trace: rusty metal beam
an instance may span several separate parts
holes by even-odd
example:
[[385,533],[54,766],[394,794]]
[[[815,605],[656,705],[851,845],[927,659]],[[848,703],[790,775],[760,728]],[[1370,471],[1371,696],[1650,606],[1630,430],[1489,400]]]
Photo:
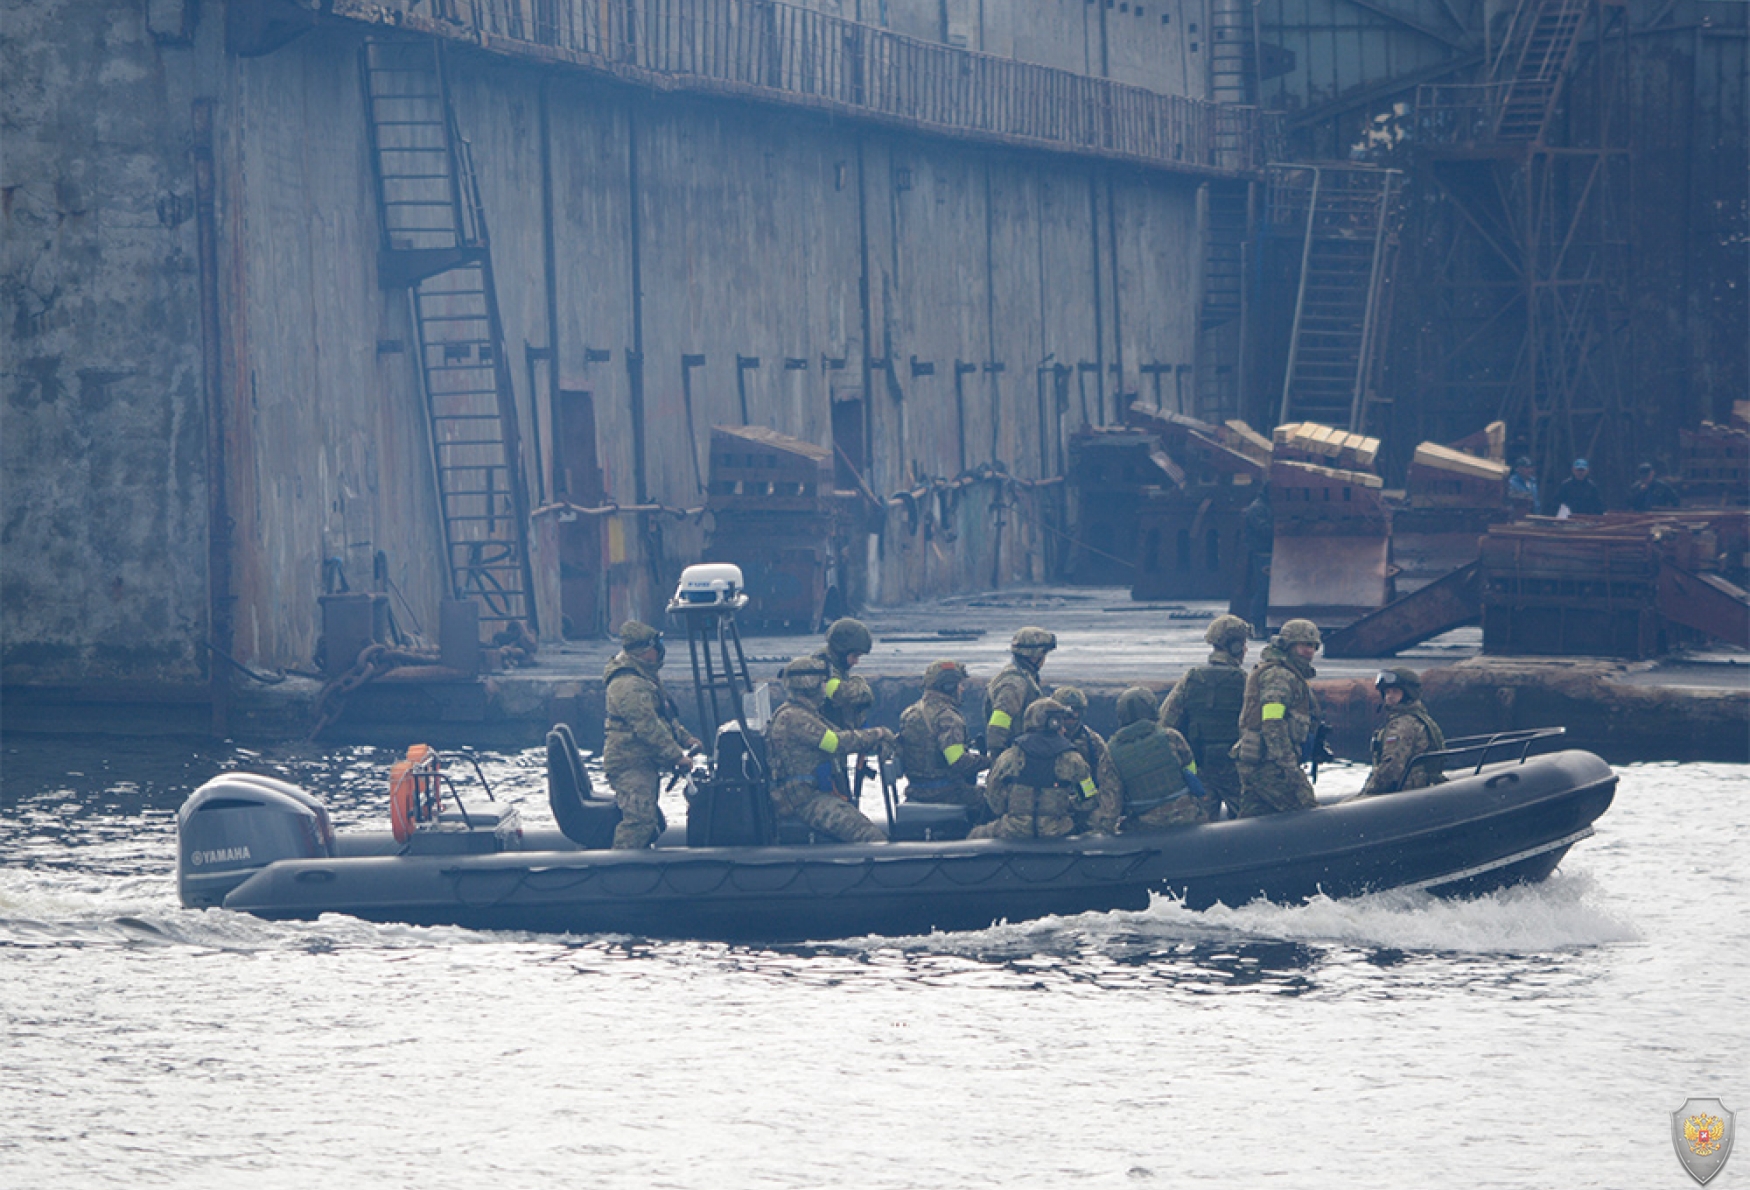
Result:
[[1334,658],[1364,658],[1388,656],[1457,627],[1476,621],[1481,616],[1480,564],[1473,562],[1399,600],[1395,601],[1324,637],[1324,655]]
[[1668,558],[1663,558],[1659,569],[1657,602],[1660,613],[1668,620],[1692,628],[1742,648],[1750,648],[1750,596],[1742,589],[1715,574],[1695,573],[1680,566]]

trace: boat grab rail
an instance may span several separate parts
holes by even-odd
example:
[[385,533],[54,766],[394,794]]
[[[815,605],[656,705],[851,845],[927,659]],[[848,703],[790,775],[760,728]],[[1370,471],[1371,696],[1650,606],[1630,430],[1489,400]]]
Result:
[[1417,763],[1432,766],[1437,763],[1440,771],[1466,766],[1447,763],[1458,757],[1476,754],[1477,758],[1472,775],[1478,774],[1497,749],[1506,750],[1518,747],[1518,763],[1525,764],[1533,744],[1565,735],[1566,727],[1556,726],[1493,733],[1456,738],[1447,742],[1445,749],[1426,753],[1417,758]]

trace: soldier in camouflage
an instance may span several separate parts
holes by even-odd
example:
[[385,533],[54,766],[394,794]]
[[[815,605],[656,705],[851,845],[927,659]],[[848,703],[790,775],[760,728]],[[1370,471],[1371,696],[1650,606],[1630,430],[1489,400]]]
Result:
[[1237,818],[1308,808],[1316,804],[1312,785],[1300,766],[1317,739],[1319,703],[1309,684],[1316,672],[1310,662],[1322,643],[1316,625],[1305,619],[1290,619],[1264,649],[1259,663],[1248,676],[1239,723],[1240,735],[1230,754],[1237,762],[1241,788],[1238,804],[1230,806]]
[[1104,819],[1098,808],[1104,804],[1115,804],[1119,796],[1117,774],[1108,755],[1107,741],[1086,723],[1087,697],[1077,686],[1063,686],[1056,689],[1051,697],[1069,709],[1070,713],[1064,724],[1064,736],[1083,758],[1094,777],[1099,794],[1096,802],[1083,808],[1082,816],[1078,818],[1078,830],[1112,830],[1111,826],[1100,826]]
[[1039,681],[1039,673],[1046,655],[1056,647],[1056,638],[1051,632],[1037,627],[1024,627],[1015,633],[1011,645],[1012,662],[991,681],[985,692],[985,744],[987,754],[997,758],[1009,744],[1016,721],[1022,721],[1028,705],[1046,695]]
[[787,700],[773,716],[766,733],[770,791],[778,816],[800,820],[819,833],[847,842],[886,841],[886,833],[852,805],[837,783],[837,761],[846,751],[866,752],[894,744],[895,736],[889,729],[836,730],[823,716],[828,666],[819,659],[813,656],[796,658],[782,671]]
[[902,712],[898,746],[908,782],[906,801],[983,807],[983,795],[977,784],[977,774],[989,765],[984,757],[968,749],[965,721],[960,706],[968,674],[964,666],[952,660],[933,661],[924,674],[922,697]]
[[1243,618],[1231,614],[1217,617],[1207,628],[1204,639],[1213,647],[1206,664],[1190,669],[1162,703],[1158,718],[1160,725],[1180,733],[1190,745],[1199,776],[1207,791],[1203,804],[1211,819],[1219,818],[1223,801],[1234,806],[1240,795],[1239,773],[1228,753],[1239,738],[1238,722],[1244,701],[1246,674],[1243,667],[1252,628]]
[[1101,811],[1095,818],[1099,828],[1133,835],[1210,821],[1205,794],[1189,744],[1179,732],[1156,723],[1156,701],[1152,692],[1142,686],[1126,689],[1116,701],[1120,726],[1107,744],[1114,775],[1113,797],[1101,786]]
[[994,763],[987,782],[985,798],[996,820],[972,829],[968,838],[1036,839],[1065,837],[1076,830],[1076,816],[1095,801],[1098,791],[1085,761],[1062,734],[1067,708],[1052,699],[1038,699],[1027,708],[1023,720],[1023,731]]
[[1395,668],[1378,673],[1375,685],[1382,698],[1382,710],[1387,719],[1372,739],[1373,768],[1359,796],[1364,797],[1420,788],[1445,781],[1436,761],[1418,765],[1418,757],[1445,749],[1444,734],[1421,700],[1421,683],[1418,674],[1406,668]]
[[825,717],[836,727],[855,729],[861,727],[874,701],[873,692],[867,681],[850,672],[872,649],[872,635],[864,624],[854,618],[842,618],[830,625],[825,635],[825,647],[814,655],[828,665],[829,673],[823,688]]
[[663,772],[689,772],[691,765],[690,754],[700,750],[699,742],[679,723],[678,714],[658,675],[666,653],[660,631],[631,619],[620,627],[621,651],[612,658],[604,670],[606,712],[603,768],[622,815],[611,844],[616,849],[639,849],[649,846],[657,834],[660,783]]
[[[873,647],[872,635],[864,624],[854,618],[841,618],[830,625],[825,634],[825,647],[815,653],[815,657],[828,665],[828,675],[823,687],[822,716],[837,730],[861,728],[874,703],[874,693],[866,680],[853,674],[852,670]],[[853,763],[861,766],[863,757],[847,749],[838,755],[835,766],[842,790],[855,791],[851,777]]]

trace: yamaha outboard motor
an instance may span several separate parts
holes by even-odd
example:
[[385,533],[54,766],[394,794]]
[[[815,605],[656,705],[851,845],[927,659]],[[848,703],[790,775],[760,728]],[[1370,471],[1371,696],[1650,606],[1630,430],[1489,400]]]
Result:
[[326,858],[333,854],[334,830],[327,809],[314,797],[289,783],[254,774],[228,773],[208,781],[186,800],[178,815],[178,882],[180,898],[184,907],[218,907],[230,891],[267,865],[282,859]]

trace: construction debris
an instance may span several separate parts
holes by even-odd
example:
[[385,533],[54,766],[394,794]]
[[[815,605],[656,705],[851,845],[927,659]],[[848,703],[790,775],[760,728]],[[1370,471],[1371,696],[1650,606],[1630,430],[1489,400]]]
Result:
[[766,629],[809,631],[819,625],[833,575],[838,502],[835,495],[833,457],[828,449],[758,426],[713,426],[706,508],[714,521],[703,558],[740,565],[751,600],[740,618],[749,625]]
[[1733,551],[1750,531],[1750,513],[1716,512],[1705,514],[1608,514],[1604,517],[1567,520],[1543,518],[1492,526],[1481,542],[1479,560],[1327,637],[1326,652],[1333,657],[1386,656],[1444,631],[1481,618],[1486,655],[1573,655],[1645,659],[1711,638],[1750,649],[1750,597],[1722,571],[1742,557]]

